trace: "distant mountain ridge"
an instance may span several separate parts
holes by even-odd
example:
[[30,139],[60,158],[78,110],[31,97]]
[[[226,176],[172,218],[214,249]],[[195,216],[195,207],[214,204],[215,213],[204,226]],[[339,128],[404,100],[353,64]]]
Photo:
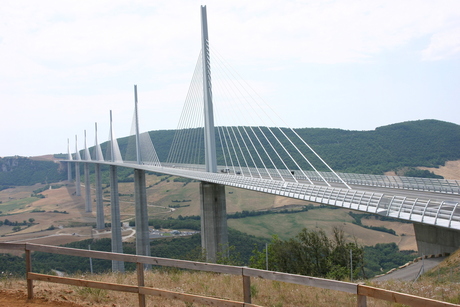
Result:
[[[337,172],[380,174],[405,167],[435,167],[443,165],[447,161],[460,160],[460,125],[436,120],[418,120],[398,123],[380,127],[370,131],[354,131],[324,128],[305,128],[295,129],[300,136]],[[66,178],[65,172],[59,169],[59,164],[47,161],[35,161],[22,157],[5,157],[0,159],[0,186],[29,185],[39,182],[55,182]],[[176,130],[159,130],[149,132],[160,160],[165,162]],[[128,145],[128,136],[118,140],[121,152],[126,153]],[[107,142],[101,145],[104,153]]]

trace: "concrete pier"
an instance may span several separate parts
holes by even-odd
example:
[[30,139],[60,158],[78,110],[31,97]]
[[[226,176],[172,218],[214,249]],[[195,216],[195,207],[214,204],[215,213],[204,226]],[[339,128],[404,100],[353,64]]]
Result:
[[72,181],[72,170],[71,163],[69,162],[65,163],[67,164],[67,181],[70,181],[68,182]]
[[[112,252],[117,253],[123,253],[121,229],[120,213],[119,198],[118,185],[117,170],[116,166],[111,165],[109,169],[110,175],[111,201],[111,218],[112,240]],[[118,261],[112,260],[112,272],[124,272],[124,261]]]
[[80,170],[80,165],[79,163],[75,163],[75,182],[76,192],[76,196],[81,196],[81,187]]
[[228,248],[228,242],[227,221],[226,210],[225,187],[224,185],[217,184],[206,182],[200,182],[200,193],[201,229],[201,237],[202,247],[206,255],[207,262],[216,262],[218,255],[227,256]]
[[[135,169],[134,172],[135,198],[135,206],[136,240],[136,254],[139,255],[150,256],[150,249],[149,232],[148,221],[147,198],[146,192],[145,171],[143,170]],[[144,266],[147,268],[151,266]]]
[[413,223],[415,232],[418,251],[419,255],[436,255],[446,253],[452,253],[460,248],[460,231],[441,227],[418,223]]
[[85,212],[92,212],[92,206],[91,193],[90,184],[89,167],[89,163],[85,163],[84,166],[85,186]]
[[102,182],[101,169],[101,165],[97,163],[95,165],[95,170],[96,184],[95,182],[96,190],[96,229],[101,230],[105,228],[104,214],[103,203]]

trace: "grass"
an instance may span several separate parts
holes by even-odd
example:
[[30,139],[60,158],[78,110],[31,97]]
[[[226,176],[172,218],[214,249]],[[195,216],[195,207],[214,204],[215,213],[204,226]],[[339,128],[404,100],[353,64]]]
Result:
[[[241,276],[193,271],[189,271],[172,268],[163,268],[145,272],[145,286],[183,293],[214,297],[237,301],[243,301]],[[256,278],[251,278],[251,287],[252,303],[261,306],[280,306],[284,307],[293,306],[356,306],[357,300],[355,295],[342,292]],[[460,302],[460,249],[431,271],[423,275],[417,282],[393,281],[378,282],[366,281],[360,281],[366,285],[457,304]],[[48,301],[52,305],[56,305],[60,302],[74,303],[78,306],[137,306],[138,298],[137,294],[48,283],[34,281],[34,294],[36,298]],[[133,272],[127,273],[112,273],[98,274],[80,273],[69,277],[118,284],[137,285],[137,274]],[[0,275],[0,288],[3,293],[7,292],[11,296],[20,293],[24,294],[26,287],[25,279],[7,275]],[[198,306],[195,304],[186,304],[179,300],[171,300],[160,297],[146,296],[147,305],[169,307],[184,306]],[[368,307],[403,306],[382,300],[368,298]]]
[[[241,277],[232,275],[186,271],[174,269],[162,269],[158,270],[145,272],[145,286],[150,287],[191,294],[216,297],[230,300],[243,301],[242,284]],[[256,278],[251,278],[252,303],[262,306],[356,306],[356,296],[348,293]],[[73,302],[80,305],[107,306],[137,306],[138,295],[128,293],[71,286],[41,282],[34,282],[34,293],[37,298],[45,298],[50,301],[62,301]],[[417,283],[408,282],[392,281],[377,283],[367,282],[368,285],[386,289],[454,303],[458,303],[460,299],[460,284],[455,282],[438,282],[427,276]],[[130,272],[124,274],[118,273],[96,274],[78,274],[72,277],[83,279],[130,285],[136,285],[137,278],[135,273]],[[15,292],[26,289],[26,280],[13,277],[0,278],[0,287],[4,290]],[[170,300],[159,297],[146,296],[148,306],[184,306],[185,303],[179,300]],[[368,298],[368,306],[400,306],[385,301]]]
[[313,229],[317,226],[321,226],[323,230],[332,232],[333,227],[342,224],[346,222],[350,223],[352,218],[342,210],[333,210],[324,208],[290,214],[272,214],[254,217],[250,217],[239,219],[228,219],[228,226],[240,231],[261,237],[270,238],[272,234],[277,234],[281,239],[286,240],[296,235],[304,228]]
[[3,215],[4,214],[8,212],[17,210],[22,209],[27,205],[39,200],[38,198],[34,197],[28,197],[26,198],[25,198],[13,200],[0,204],[0,212],[1,210]]

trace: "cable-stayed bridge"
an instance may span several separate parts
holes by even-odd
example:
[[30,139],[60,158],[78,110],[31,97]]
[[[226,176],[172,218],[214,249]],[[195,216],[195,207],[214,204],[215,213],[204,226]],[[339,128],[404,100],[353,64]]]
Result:
[[[138,254],[149,255],[148,240],[148,221],[145,180],[145,170],[193,179],[200,181],[202,228],[202,245],[209,261],[213,261],[217,253],[225,248],[227,241],[225,186],[230,186],[376,214],[414,222],[419,252],[426,253],[452,252],[460,246],[460,182],[455,180],[426,179],[391,176],[336,173],[298,133],[284,122],[280,125],[274,124],[275,113],[249,88],[239,78],[218,55],[216,61],[223,69],[213,69],[213,86],[211,87],[211,61],[205,7],[202,7],[202,50],[198,59],[176,133],[167,158],[160,161],[149,133],[140,133],[139,125],[137,87],[135,86],[134,120],[126,151],[123,155],[114,134],[111,115],[109,142],[105,144],[105,155],[97,139],[91,153],[87,145],[85,131],[85,148],[81,153],[76,146],[74,155],[69,150],[68,161],[76,165],[77,194],[80,194],[80,164],[84,165],[85,182],[89,182],[89,164],[95,164],[96,177],[97,228],[104,226],[100,165],[110,165],[112,225],[112,251],[121,252],[121,236],[119,214],[117,172],[117,167],[126,167],[134,169],[137,238],[136,247]],[[89,185],[85,184],[86,210],[91,212],[92,208]],[[114,270],[120,269],[119,264],[114,263]],[[68,162],[70,180],[71,168]],[[221,91],[215,91],[220,85]]]

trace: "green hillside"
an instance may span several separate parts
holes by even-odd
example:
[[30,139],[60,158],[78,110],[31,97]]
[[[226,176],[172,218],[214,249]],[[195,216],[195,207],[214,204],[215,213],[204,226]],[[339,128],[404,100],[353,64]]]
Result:
[[[419,166],[432,167],[442,166],[447,161],[460,160],[460,126],[455,124],[436,120],[421,120],[394,124],[377,128],[371,131],[350,131],[338,129],[316,128],[306,128],[296,129],[296,131],[335,171],[342,172],[378,174],[406,167],[415,167]],[[38,161],[16,156],[0,158],[0,189],[10,186],[23,185],[30,185],[40,182],[57,182],[66,178],[65,170],[59,170],[59,164],[48,161]],[[149,131],[160,161],[166,161],[176,130]],[[120,168],[119,173],[119,181],[132,181],[132,170]],[[131,141],[126,137],[118,140],[122,155],[126,156]],[[218,145],[217,151],[219,163],[223,163],[222,150]],[[106,155],[107,142],[100,146]],[[108,174],[104,174],[104,182],[108,182]],[[423,176],[430,175],[421,173],[413,176]],[[304,148],[308,152],[304,145],[298,144],[299,148]],[[308,171],[308,165],[300,165]],[[284,128],[286,134],[293,134]],[[311,155],[306,154],[310,159],[315,160]],[[294,165],[287,165],[294,170]]]
[[59,169],[60,164],[49,161],[41,161],[33,160],[25,157],[15,156],[13,157],[8,157],[0,158],[0,190],[11,186],[32,185],[36,183],[58,182],[67,178],[66,173],[62,170]]
[[[460,126],[455,124],[436,120],[420,120],[400,123],[379,127],[371,131],[351,131],[338,129],[318,128],[301,128],[295,130],[335,171],[342,172],[378,174],[404,167],[415,167],[419,166],[432,167],[443,165],[447,161],[460,159]],[[162,130],[149,132],[161,162],[166,161],[174,136],[175,130]],[[127,152],[128,138],[119,139],[121,153]],[[218,159],[222,164],[223,160],[218,141],[217,148]],[[301,148],[305,148],[304,152],[308,152],[304,145],[296,144]],[[308,169],[308,165],[302,165],[303,169]],[[284,129],[285,133],[289,134],[288,130]],[[288,166],[294,168],[293,164]],[[313,156],[308,156],[314,160]]]

